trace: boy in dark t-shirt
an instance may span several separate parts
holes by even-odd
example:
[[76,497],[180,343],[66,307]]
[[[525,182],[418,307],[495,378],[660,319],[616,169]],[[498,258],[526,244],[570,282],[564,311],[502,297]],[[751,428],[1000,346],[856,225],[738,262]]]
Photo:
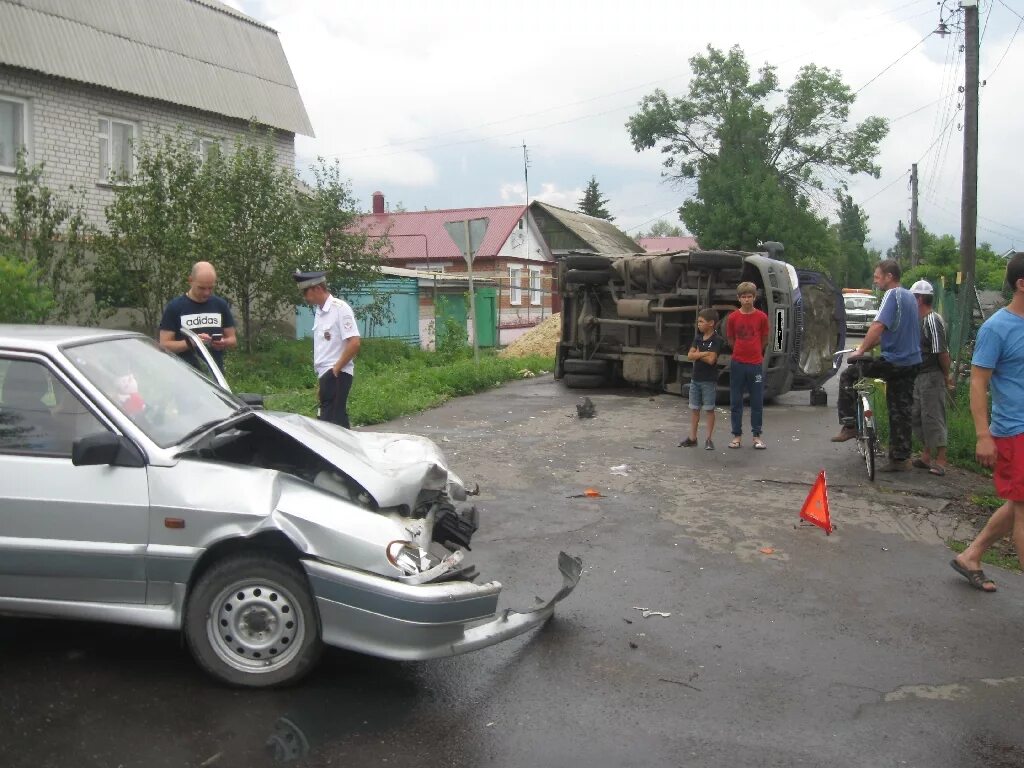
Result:
[[686,357],[694,363],[689,391],[689,406],[691,415],[689,436],[678,444],[683,447],[692,447],[696,445],[701,409],[707,414],[707,436],[705,442],[705,450],[715,450],[712,439],[715,423],[715,410],[717,381],[718,375],[717,358],[724,341],[715,331],[719,316],[714,309],[704,309],[697,314],[697,332]]

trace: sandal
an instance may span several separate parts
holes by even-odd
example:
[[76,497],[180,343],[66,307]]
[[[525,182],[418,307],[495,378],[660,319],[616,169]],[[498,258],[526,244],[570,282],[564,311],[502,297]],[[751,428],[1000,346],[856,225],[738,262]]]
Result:
[[735,437],[729,442],[728,447],[731,449],[737,449],[741,447],[741,437]]
[[944,467],[936,464],[929,467],[929,473],[933,475],[940,476],[944,476],[946,473]]
[[753,448],[763,450],[767,448],[766,444],[760,436],[755,436],[753,439]]
[[912,466],[918,469],[925,469],[927,470],[931,468],[931,465],[919,458],[915,458],[912,462]]
[[[952,568],[967,579],[970,586],[980,591],[987,592],[993,592],[997,591],[995,583],[992,579],[986,577],[983,570],[971,570],[962,565],[955,557],[950,563]],[[986,585],[991,585],[991,588],[986,588]]]

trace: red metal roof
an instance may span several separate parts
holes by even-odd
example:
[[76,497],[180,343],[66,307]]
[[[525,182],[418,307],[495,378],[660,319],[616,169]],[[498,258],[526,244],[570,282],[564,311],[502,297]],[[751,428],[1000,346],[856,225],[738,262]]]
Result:
[[694,250],[699,248],[696,237],[690,236],[681,236],[679,237],[650,237],[637,239],[637,242],[648,252],[667,252],[683,250]]
[[463,256],[444,228],[445,223],[477,218],[489,218],[490,222],[477,258],[495,257],[527,210],[525,205],[471,208],[362,215],[356,222],[356,228],[365,230],[370,237],[387,236],[392,250],[384,257],[389,261],[457,259]]

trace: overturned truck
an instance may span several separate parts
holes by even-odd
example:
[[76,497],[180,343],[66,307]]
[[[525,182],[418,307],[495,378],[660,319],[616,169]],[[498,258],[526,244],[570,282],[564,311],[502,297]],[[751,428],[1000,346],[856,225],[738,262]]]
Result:
[[[822,385],[834,373],[833,356],[845,343],[845,311],[841,292],[823,273],[798,269],[782,260],[783,245],[765,242],[763,252],[699,250],[614,257],[577,253],[566,255],[558,266],[558,286],[562,299],[561,339],[557,349],[555,376],[572,388],[592,388],[630,384],[685,395],[694,369],[686,355],[695,336],[697,312],[708,307],[719,311],[718,333],[724,338],[727,314],[739,308],[735,289],[740,282],[753,282],[758,290],[755,306],[768,314],[771,333],[764,360],[765,399],[773,398],[792,390],[811,390],[811,404],[824,405],[827,401]],[[718,392],[723,401],[728,399],[730,350],[727,345],[718,359]]]

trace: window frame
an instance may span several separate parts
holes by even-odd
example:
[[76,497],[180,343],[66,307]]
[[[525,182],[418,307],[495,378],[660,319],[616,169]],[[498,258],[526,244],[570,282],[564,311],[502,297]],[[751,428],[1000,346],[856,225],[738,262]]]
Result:
[[[97,140],[97,148],[99,164],[97,183],[102,185],[115,186],[125,184],[134,176],[136,164],[134,145],[138,141],[140,133],[139,122],[107,114],[98,114],[97,121],[106,121],[106,130],[105,134],[97,125],[95,136]],[[130,166],[124,179],[112,177],[111,173],[113,169],[111,160],[112,132],[113,123],[130,126],[132,130],[130,141],[131,150],[129,160]],[[106,141],[107,173],[105,178],[102,174],[103,156],[101,144]]]
[[542,283],[543,270],[540,267],[528,266],[529,276],[530,306],[539,306],[543,304]]
[[[32,153],[31,110],[31,101],[27,98],[4,92],[0,92],[0,100],[17,104],[21,106],[21,121],[22,141],[21,148],[25,150],[27,164],[31,164]],[[12,174],[16,172],[16,165],[0,165],[0,173]],[[15,155],[15,164],[17,155],[17,149]]]
[[523,270],[522,265],[509,265],[509,274],[510,288],[509,301],[510,305],[518,306],[522,305],[522,274]]
[[209,159],[209,149],[215,146],[219,152],[223,153],[223,144],[222,139],[204,134],[196,134],[193,140],[193,150],[202,165]]

